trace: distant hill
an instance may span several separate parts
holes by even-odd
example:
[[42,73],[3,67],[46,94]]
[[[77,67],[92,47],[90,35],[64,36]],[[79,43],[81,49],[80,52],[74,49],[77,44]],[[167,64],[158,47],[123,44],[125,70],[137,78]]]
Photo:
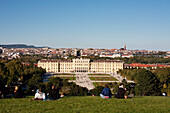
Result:
[[7,48],[50,48],[46,46],[40,47],[36,47],[32,45],[20,44],[10,44],[8,45],[0,45],[0,47]]

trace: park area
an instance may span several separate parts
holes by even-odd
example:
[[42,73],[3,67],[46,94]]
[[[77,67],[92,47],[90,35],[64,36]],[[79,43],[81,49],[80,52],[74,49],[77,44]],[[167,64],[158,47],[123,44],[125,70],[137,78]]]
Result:
[[110,76],[110,74],[106,74],[98,73],[94,73],[92,74],[87,74],[90,76]]
[[30,101],[30,97],[19,99],[1,99],[0,102],[0,113],[8,113],[6,112],[13,113],[36,113],[40,112],[57,113],[102,113],[100,112],[107,113],[114,113],[112,112],[119,113],[125,112],[130,113],[169,113],[170,111],[170,97],[151,96],[139,97],[132,98],[128,99],[118,99],[114,98],[108,99],[103,99],[98,96],[93,97],[91,96],[73,96],[69,97],[65,97],[61,99],[53,101]]
[[93,84],[95,87],[99,86],[103,86],[104,88],[105,84],[111,83],[109,82],[93,82]]
[[58,78],[64,79],[71,80],[76,80],[76,77],[62,77],[64,76]]
[[93,81],[118,81],[116,78],[112,77],[91,77],[89,78]]
[[75,75],[77,74],[69,73],[54,73],[54,75]]
[[67,73],[58,73],[53,75],[56,77],[58,77],[62,79],[72,80],[76,80],[76,75],[75,74]]

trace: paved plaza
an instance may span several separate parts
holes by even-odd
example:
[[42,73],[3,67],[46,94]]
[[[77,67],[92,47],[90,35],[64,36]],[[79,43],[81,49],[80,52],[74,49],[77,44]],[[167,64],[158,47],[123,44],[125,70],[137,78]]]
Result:
[[91,80],[88,75],[87,73],[76,73],[76,84],[82,87],[85,87],[90,90],[95,88],[92,82],[91,81]]

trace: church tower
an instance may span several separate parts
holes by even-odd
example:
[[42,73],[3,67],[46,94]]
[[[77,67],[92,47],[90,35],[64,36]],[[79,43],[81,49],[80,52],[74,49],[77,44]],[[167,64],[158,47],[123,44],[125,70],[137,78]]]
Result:
[[126,44],[124,44],[124,50],[126,50]]

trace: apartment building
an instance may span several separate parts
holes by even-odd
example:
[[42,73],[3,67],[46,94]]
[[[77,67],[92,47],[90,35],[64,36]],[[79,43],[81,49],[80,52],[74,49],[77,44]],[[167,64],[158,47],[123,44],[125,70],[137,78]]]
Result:
[[93,61],[89,59],[76,58],[78,59],[68,60],[57,60],[53,59],[51,60],[45,59],[38,61],[38,67],[42,67],[42,68],[46,69],[47,72],[53,72],[55,73],[60,72],[64,73],[71,72],[85,72],[102,73],[116,73],[119,69],[123,69],[123,63],[122,61],[106,60],[93,60]]

